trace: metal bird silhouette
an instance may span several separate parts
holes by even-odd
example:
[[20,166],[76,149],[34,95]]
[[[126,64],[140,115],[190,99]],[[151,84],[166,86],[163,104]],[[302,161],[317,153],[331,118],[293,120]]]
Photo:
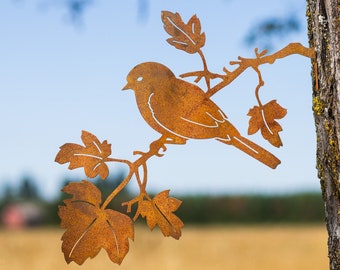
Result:
[[[292,43],[271,55],[267,55],[267,50],[260,52],[255,48],[255,58],[238,57],[238,61],[231,61],[229,65],[238,65],[232,72],[223,67],[224,74],[210,73],[202,49],[205,44],[205,33],[201,31],[200,21],[195,14],[186,24],[178,13],[163,11],[162,18],[164,29],[170,36],[166,41],[171,45],[190,54],[198,53],[203,63],[203,70],[185,73],[181,77],[196,77],[195,83],[204,78],[207,88],[206,92],[196,85],[177,78],[171,70],[162,64],[151,62],[142,63],[133,68],[127,76],[127,85],[122,89],[133,89],[141,115],[150,126],[163,136],[151,143],[148,152],[136,151],[132,152],[140,157],[133,161],[112,157],[111,144],[106,140],[102,141],[89,132],[83,131],[81,137],[83,144],[67,143],[61,146],[55,161],[61,164],[69,163],[69,169],[83,168],[86,176],[92,178],[99,176],[104,180],[109,176],[108,162],[126,164],[129,168],[129,172],[104,200],[101,191],[91,182],[84,180],[79,183],[69,183],[61,190],[72,196],[67,198],[59,208],[58,214],[61,219],[61,226],[66,229],[62,237],[62,250],[67,263],[73,261],[80,265],[89,258],[95,257],[101,249],[105,249],[109,257],[114,263],[121,264],[129,249],[129,241],[134,239],[134,222],[140,217],[144,218],[150,230],[158,226],[163,235],[179,239],[184,225],[180,218],[175,214],[182,202],[174,197],[170,197],[169,190],[162,191],[151,197],[146,190],[148,174],[147,161],[154,156],[162,156],[161,150],[166,151],[166,144],[185,144],[188,139],[214,139],[225,144],[233,146],[268,166],[275,169],[280,161],[273,155],[255,143],[241,136],[238,130],[230,123],[222,110],[209,98],[228,85],[248,68],[252,68],[258,75],[258,84],[255,89],[255,96],[258,104],[248,111],[249,120],[248,135],[261,131],[263,138],[276,147],[280,147],[282,143],[279,133],[283,129],[276,120],[284,117],[288,111],[272,100],[263,105],[258,92],[264,83],[258,66],[265,64],[272,64],[277,60],[293,54],[298,54],[315,59],[315,49],[305,47],[299,43]],[[136,197],[121,204],[126,207],[126,214],[114,207],[117,203],[111,204],[134,177],[141,191]],[[220,82],[210,88],[210,81],[219,78]],[[129,215],[133,210],[132,205],[136,209],[134,218]]]
[[146,122],[156,131],[167,137],[167,143],[176,144],[185,144],[187,139],[215,139],[225,144],[234,146],[235,147],[268,166],[274,169],[280,164],[280,160],[269,152],[253,142],[241,136],[239,132],[228,120],[226,115],[211,99],[207,97],[204,91],[198,86],[177,78],[169,68],[159,63],[153,62],[146,62],[138,65],[131,70],[127,76],[127,83],[122,90],[130,89],[134,90],[137,104],[140,112]]

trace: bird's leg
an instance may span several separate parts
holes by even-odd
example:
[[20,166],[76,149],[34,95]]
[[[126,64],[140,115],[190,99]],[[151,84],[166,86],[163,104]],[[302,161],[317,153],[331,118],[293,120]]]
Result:
[[[180,145],[186,144],[186,139],[179,137],[174,137],[170,138],[164,135],[162,135],[159,139],[154,141],[150,144],[150,148],[148,152],[148,153],[159,157],[161,157],[165,154],[158,153],[161,149],[164,153],[167,149],[168,148],[164,145],[167,144],[182,144]],[[147,153],[140,151],[134,151],[133,154],[136,155],[144,155]]]
[[171,138],[166,138],[166,141],[163,143],[168,144],[186,144],[186,139],[179,137],[175,137]]
[[149,150],[148,152],[136,151],[133,152],[134,155],[142,155],[142,156],[147,154],[152,156],[153,155],[160,157],[164,155],[158,152],[161,150],[164,152],[167,150],[165,143],[167,143],[167,137],[163,135],[160,138],[150,143]]
[[170,137],[172,138],[167,137],[164,135],[162,135],[159,139],[155,141],[150,144],[150,152],[156,152],[156,154],[155,155],[159,157],[163,156],[163,154],[159,153],[160,150],[162,149],[164,153],[167,149],[165,145],[166,144],[182,144],[180,145],[186,144],[186,139],[179,137]]
[[150,152],[155,153],[154,155],[158,156],[159,157],[163,156],[164,154],[159,153],[160,149],[161,151],[161,148],[164,153],[167,149],[165,145],[164,146],[166,139],[163,135],[161,138],[157,140],[152,142],[150,145]]

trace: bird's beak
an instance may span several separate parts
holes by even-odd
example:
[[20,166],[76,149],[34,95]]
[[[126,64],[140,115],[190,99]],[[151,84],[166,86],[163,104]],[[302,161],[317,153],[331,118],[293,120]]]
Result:
[[121,89],[124,90],[132,89],[132,86],[128,83]]

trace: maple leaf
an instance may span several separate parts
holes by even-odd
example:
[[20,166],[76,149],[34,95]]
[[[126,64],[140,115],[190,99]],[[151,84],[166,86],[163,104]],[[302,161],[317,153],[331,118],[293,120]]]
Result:
[[162,11],[162,20],[164,24],[164,28],[167,33],[172,37],[167,39],[167,42],[178,49],[185,51],[191,54],[198,52],[200,48],[204,46],[205,42],[205,33],[201,33],[201,25],[199,20],[196,15],[191,17],[187,24],[184,23],[179,13],[172,13],[168,11]]
[[287,110],[280,106],[276,101],[277,100],[273,100],[262,106],[255,106],[251,109],[249,111],[247,115],[251,117],[249,121],[248,134],[250,135],[255,134],[259,129],[264,139],[265,139],[275,146],[278,147],[282,146],[282,142],[279,133],[282,129],[279,123],[274,120],[277,119],[281,119],[287,114]]
[[87,177],[93,178],[100,174],[101,179],[106,179],[109,173],[108,166],[104,163],[109,159],[107,159],[111,154],[111,144],[108,144],[106,140],[101,143],[96,136],[86,131],[82,131],[81,137],[83,142],[85,146],[80,145],[71,143],[67,143],[61,146],[59,151],[55,159],[55,161],[61,164],[70,163],[68,168],[73,169],[83,167]]
[[67,263],[73,261],[80,265],[88,258],[94,258],[103,247],[107,252],[109,257],[115,263],[120,264],[129,250],[129,238],[133,240],[134,236],[134,231],[133,222],[129,216],[113,210],[100,208],[101,200],[101,193],[99,189],[90,182],[84,180],[79,183],[71,183],[64,187],[62,191],[72,195],[72,198],[64,200],[65,206],[59,206],[59,210],[58,214],[61,219],[61,227],[67,229],[62,237],[62,250]]
[[138,211],[144,219],[145,216],[148,226],[151,230],[157,225],[158,225],[164,236],[170,236],[176,239],[179,239],[181,235],[181,229],[184,225],[182,221],[173,213],[178,209],[181,204],[181,201],[177,199],[170,197],[169,199],[169,190],[161,192],[154,197],[152,201],[150,200],[143,200],[138,203]]

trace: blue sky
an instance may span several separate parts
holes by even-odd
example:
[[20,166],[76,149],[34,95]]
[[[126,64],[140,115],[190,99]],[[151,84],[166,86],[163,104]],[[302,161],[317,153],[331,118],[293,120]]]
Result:
[[[2,157],[0,165],[0,189],[8,180],[16,184],[23,175],[28,174],[35,178],[47,197],[55,196],[61,187],[61,181],[66,175],[85,178],[82,170],[69,171],[66,166],[53,162],[60,146],[67,142],[81,143],[81,131],[86,130],[111,143],[114,157],[134,160],[133,150],[147,150],[150,143],[159,137],[142,119],[136,106],[133,91],[119,91],[126,84],[126,76],[132,67],[144,61],[157,61],[166,65],[177,75],[187,72],[201,69],[202,64],[198,55],[190,55],[171,46],[165,41],[168,37],[163,27],[160,17],[162,9],[180,13],[186,22],[194,13],[200,18],[203,30],[206,34],[206,44],[203,49],[210,71],[221,73],[224,66],[232,70],[229,61],[237,60],[237,56],[254,57],[253,49],[245,46],[243,40],[247,32],[254,23],[269,16],[283,16],[288,12],[297,12],[303,26],[301,32],[280,40],[277,50],[291,42],[300,42],[308,47],[304,11],[304,1],[260,1],[228,1],[224,0],[202,1],[150,1],[147,19],[139,20],[137,1],[98,1],[87,11],[81,27],[74,27],[68,22],[63,9],[47,6],[43,0],[26,0],[18,1],[2,0],[0,4],[0,114],[1,123],[0,146]],[[215,141],[189,141],[186,145],[169,146],[163,158],[154,158],[149,161],[149,189],[156,192],[169,188],[174,193],[278,193],[319,190],[319,183],[315,166],[315,132],[311,106],[310,59],[295,55],[278,61],[273,65],[260,66],[265,85],[259,92],[264,103],[275,98],[289,113],[280,123],[284,129],[281,135],[284,146],[279,149],[273,147],[258,135],[248,137],[279,157],[283,163],[275,170],[270,169],[230,146],[223,145]],[[241,133],[246,136],[249,117],[245,115],[256,103],[254,92],[257,82],[256,72],[248,70],[227,87],[214,96],[213,100],[221,107]],[[112,174],[122,168],[113,164],[110,168]]]

